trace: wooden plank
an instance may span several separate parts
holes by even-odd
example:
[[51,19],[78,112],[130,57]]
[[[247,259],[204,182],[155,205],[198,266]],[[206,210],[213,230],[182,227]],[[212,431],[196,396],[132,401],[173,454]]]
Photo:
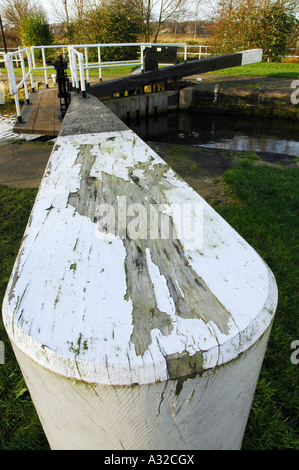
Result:
[[58,116],[59,108],[59,99],[57,95],[58,91],[57,88],[51,88],[49,89],[42,89],[36,92],[30,94],[30,104],[25,104],[22,109],[22,123],[15,123],[13,131],[17,133],[32,134],[47,135],[54,136],[58,135],[61,123],[61,121]]
[[121,78],[107,82],[102,82],[89,88],[88,93],[99,98],[109,96],[115,94],[142,88],[147,85],[164,82],[171,80],[175,80],[197,74],[200,74],[225,68],[233,67],[261,61],[262,57],[262,50],[258,49],[244,51],[237,53],[203,59],[167,67],[156,70]]

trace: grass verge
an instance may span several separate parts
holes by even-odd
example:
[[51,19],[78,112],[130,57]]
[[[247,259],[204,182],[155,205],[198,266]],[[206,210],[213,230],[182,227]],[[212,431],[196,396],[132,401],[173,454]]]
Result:
[[[279,291],[279,303],[264,362],[259,380],[243,442],[243,450],[292,449],[299,450],[298,423],[299,410],[298,387],[298,364],[293,364],[290,359],[292,351],[290,343],[299,338],[298,321],[298,204],[299,197],[298,184],[299,169],[290,169],[256,166],[246,158],[239,166],[226,172],[224,178],[231,203],[218,204],[215,208],[260,254],[270,267],[275,275]],[[0,338],[5,344],[5,364],[0,366],[0,450],[19,450],[24,449],[47,450],[48,445],[23,379],[6,336],[2,322],[0,322]],[[0,289],[1,304],[6,287],[36,193],[34,189],[12,189],[0,186],[0,258],[1,266]]]
[[[48,445],[32,402],[9,342],[1,318],[0,325],[0,340],[4,342],[5,348],[5,363],[0,365],[0,450],[33,450],[47,449]],[[1,268],[0,277],[0,298],[1,306],[5,291],[18,250],[22,239],[25,228],[37,191],[36,189],[14,189],[0,186],[0,264]]]
[[242,447],[247,450],[270,449],[280,450],[287,449],[299,449],[298,420],[299,413],[298,380],[299,365],[291,362],[291,343],[299,338],[298,317],[298,229],[299,221],[298,212],[299,190],[298,181],[299,169],[270,168],[263,166],[256,167],[246,159],[241,165],[225,173],[224,178],[233,203],[215,208],[256,250],[268,264],[275,276],[279,292],[279,302],[266,354],[251,411]]
[[299,79],[299,63],[288,63],[284,62],[280,63],[270,62],[261,62],[259,63],[246,65],[224,69],[213,72],[209,72],[209,74],[223,75],[242,76],[250,76],[273,77],[282,78]]
[[[111,66],[102,68],[102,76],[116,77],[115,78],[124,76],[128,75],[134,71],[138,66],[130,66]],[[32,74],[34,78],[35,77],[44,77],[44,70],[33,70]],[[92,77],[98,77],[99,73],[98,69],[90,69],[88,74]],[[15,76],[21,78],[22,76],[22,68],[14,68]],[[54,68],[47,70],[47,75],[50,80],[52,75],[57,73]],[[0,70],[3,75],[3,79],[7,74],[7,68],[1,68]],[[26,67],[26,73],[30,70]],[[68,68],[68,74],[70,77],[70,71]]]

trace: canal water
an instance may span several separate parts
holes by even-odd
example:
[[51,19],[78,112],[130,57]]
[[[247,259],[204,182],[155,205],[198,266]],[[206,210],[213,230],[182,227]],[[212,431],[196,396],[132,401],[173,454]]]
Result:
[[29,140],[34,139],[38,137],[37,135],[25,135],[27,134],[21,135],[15,134],[13,131],[13,127],[17,117],[15,110],[15,106],[14,103],[7,103],[3,105],[0,104],[0,143],[11,140],[20,139],[24,139]]
[[[171,113],[146,120],[127,122],[130,128],[145,141],[172,143],[218,149],[225,149],[241,151],[247,151],[283,154],[295,156],[299,156],[299,120],[292,120],[273,118],[266,118],[200,113],[192,113],[180,112],[178,113]],[[0,105],[0,142],[20,138],[33,139],[38,136],[18,136],[12,131],[16,116],[15,109],[13,104]]]
[[138,123],[133,121],[127,123],[143,140],[155,142],[172,143],[219,149],[226,149],[240,151],[250,151],[263,153],[282,154],[299,156],[299,121],[275,118],[269,118],[201,113],[193,113],[179,112],[144,120]]
[[18,137],[17,135],[12,132],[13,125],[16,119],[16,117],[14,105],[9,105],[5,104],[7,105],[0,105],[0,142],[2,142],[9,139],[14,139]]

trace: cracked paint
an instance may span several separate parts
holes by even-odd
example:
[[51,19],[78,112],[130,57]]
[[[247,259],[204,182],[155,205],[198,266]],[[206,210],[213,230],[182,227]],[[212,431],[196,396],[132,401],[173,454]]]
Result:
[[[275,308],[275,287],[271,273],[253,249],[197,194],[166,165],[164,161],[130,130],[58,137],[40,188],[8,287],[4,305],[5,324],[13,339],[31,357],[60,374],[92,382],[119,384],[148,383],[165,380],[177,374],[205,370],[230,361],[249,348],[271,322]],[[188,248],[185,240],[177,236],[179,224],[172,206],[178,203],[183,204],[193,201],[203,206],[203,246],[199,249]],[[134,230],[144,215],[131,212],[128,228],[119,207],[128,208],[141,203],[147,214],[151,205],[159,210],[151,217],[161,217],[168,225],[172,236],[168,239],[156,237],[148,230],[144,238],[134,238]],[[112,236],[107,227],[99,223],[102,216],[96,209],[102,204],[108,204],[113,208],[120,231]],[[78,339],[83,346],[77,349]]]
[[[152,341],[151,330],[158,329],[165,336],[169,335],[173,329],[172,318],[166,311],[160,309],[157,304],[157,284],[165,284],[170,301],[173,305],[173,313],[183,318],[200,318],[207,323],[213,321],[222,333],[228,334],[229,330],[228,324],[230,317],[228,313],[189,264],[179,240],[163,239],[152,240],[148,233],[145,240],[141,239],[131,240],[127,230],[123,242],[126,254],[125,265],[127,290],[126,295],[132,300],[133,331],[131,338],[137,355],[144,355]],[[127,207],[136,203],[141,204],[145,209],[146,214],[150,214],[150,202],[155,205],[162,204],[166,206],[168,202],[165,196],[157,191],[157,186],[162,183],[165,187],[163,176],[170,169],[167,165],[160,162],[154,165],[146,163],[142,168],[140,161],[135,165],[139,168],[126,166],[127,178],[116,177],[103,171],[99,178],[91,177],[90,174],[96,158],[91,145],[80,145],[79,153],[75,163],[81,165],[80,176],[80,187],[75,193],[71,193],[68,199],[68,203],[73,206],[80,215],[88,217],[92,222],[97,223],[96,212],[100,204],[112,206],[116,217],[114,225],[119,226],[118,200],[125,196]],[[100,144],[100,152],[107,160],[110,156],[111,148]],[[137,178],[132,176],[136,169],[142,169],[144,177],[144,182]],[[154,264],[160,273],[160,278],[155,275],[156,283],[150,273]],[[164,214],[169,225],[173,226],[173,222],[170,216]],[[123,159],[123,150],[115,160],[114,166],[118,164],[118,158]],[[115,142],[109,138],[108,143]]]

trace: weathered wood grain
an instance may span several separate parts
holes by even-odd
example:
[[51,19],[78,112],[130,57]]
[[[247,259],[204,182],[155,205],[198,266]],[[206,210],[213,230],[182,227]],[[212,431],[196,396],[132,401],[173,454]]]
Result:
[[150,148],[94,97],[81,98],[77,95],[73,98],[50,158],[25,233],[3,302],[4,324],[37,411],[52,449],[146,449],[153,450],[240,449],[241,443],[277,304],[277,290],[273,274],[256,252]]
[[[101,103],[91,96],[85,100],[77,96],[72,102],[53,151],[34,206],[8,288],[4,304],[4,320],[11,339],[33,359],[63,375],[93,382],[117,384],[148,383],[201,372],[232,360],[255,343],[272,321],[277,299],[275,281],[270,270],[250,246],[196,193],[166,165],[164,161],[118,119]],[[174,210],[185,206],[202,209],[193,213],[204,233],[196,233],[198,244],[190,244],[190,233],[179,236],[181,213]],[[155,213],[170,229],[170,237],[152,237],[150,219],[151,207],[160,209]],[[98,208],[108,203],[115,216],[116,233],[103,223],[104,215]],[[146,226],[145,236],[135,238],[134,229]],[[128,213],[137,203],[144,211]]]
[[24,104],[22,111],[22,123],[16,122],[13,129],[14,133],[27,134],[41,134],[57,136],[59,132],[61,124],[61,120],[59,118],[59,105],[58,90],[54,87],[49,89],[41,89],[36,92],[30,94],[30,104]]

